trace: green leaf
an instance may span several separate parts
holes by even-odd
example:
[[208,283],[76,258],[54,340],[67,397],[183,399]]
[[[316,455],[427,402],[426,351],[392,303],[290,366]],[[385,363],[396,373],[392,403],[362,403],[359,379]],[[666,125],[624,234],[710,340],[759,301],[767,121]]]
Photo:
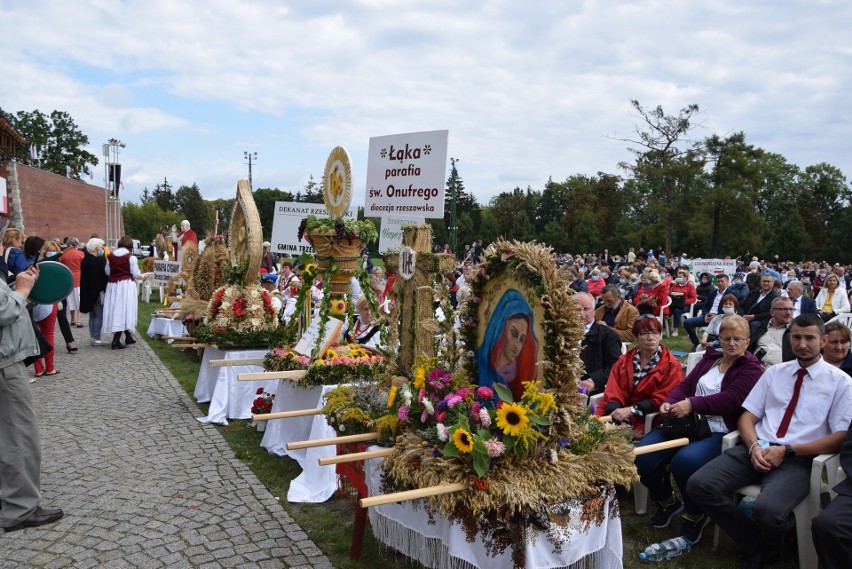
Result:
[[484,477],[488,470],[491,462],[490,457],[486,454],[478,453],[474,453],[473,458],[473,467],[475,471],[480,478]]
[[507,452],[512,452],[515,447],[515,439],[513,436],[505,435],[502,442],[504,443]]
[[465,429],[465,430],[470,431],[469,422],[467,416],[459,413],[458,418],[458,426]]
[[533,423],[537,425],[544,426],[548,426],[551,424],[549,420],[545,418],[542,418],[532,414],[528,414],[527,416],[529,420]]
[[442,453],[446,456],[454,457],[459,455],[460,453],[459,449],[456,447],[454,442],[451,440],[446,443]]
[[514,403],[513,397],[511,391],[501,385],[494,383],[493,387],[499,398],[503,401],[507,403]]
[[488,440],[492,438],[492,432],[488,429],[484,428],[480,428],[477,432],[477,435],[483,439],[484,440]]

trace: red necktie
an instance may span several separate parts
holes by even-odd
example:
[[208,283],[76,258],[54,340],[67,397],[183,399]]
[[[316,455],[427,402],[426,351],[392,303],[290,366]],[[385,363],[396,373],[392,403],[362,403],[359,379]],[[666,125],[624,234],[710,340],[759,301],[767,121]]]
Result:
[[786,433],[798,400],[804,377],[807,373],[806,368],[800,368],[797,373],[797,377],[792,396],[776,434],[780,438],[784,437]]

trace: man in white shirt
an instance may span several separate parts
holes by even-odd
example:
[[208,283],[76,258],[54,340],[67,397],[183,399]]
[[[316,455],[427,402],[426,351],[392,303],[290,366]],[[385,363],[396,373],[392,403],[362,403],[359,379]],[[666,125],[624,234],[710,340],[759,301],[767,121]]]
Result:
[[[775,365],[768,369],[754,387],[743,404],[745,411],[739,419],[738,426],[743,444],[728,450],[708,463],[691,477],[686,492],[716,524],[741,546],[745,568],[760,568],[779,558],[784,535],[791,523],[791,510],[808,495],[812,457],[825,453],[837,453],[845,437],[852,417],[852,379],[839,369],[825,362],[819,353],[827,341],[824,325],[818,315],[804,314],[794,320],[790,337],[796,360]],[[735,489],[750,484],[761,484],[761,494],[754,505],[752,517],[748,516],[731,497]]]
[[783,361],[791,361],[795,358],[789,338],[790,333],[789,326],[793,318],[793,311],[792,302],[789,298],[777,297],[772,301],[770,312],[771,317],[769,321],[763,323],[752,331],[751,339],[748,350],[758,358],[765,368]]

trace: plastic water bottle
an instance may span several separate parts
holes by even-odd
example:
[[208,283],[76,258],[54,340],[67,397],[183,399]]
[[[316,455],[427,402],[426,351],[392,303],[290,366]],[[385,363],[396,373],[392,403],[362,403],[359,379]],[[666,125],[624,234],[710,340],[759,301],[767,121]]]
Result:
[[644,551],[639,554],[640,559],[651,562],[658,562],[679,556],[685,551],[690,551],[692,545],[690,541],[682,537],[676,537],[648,546]]

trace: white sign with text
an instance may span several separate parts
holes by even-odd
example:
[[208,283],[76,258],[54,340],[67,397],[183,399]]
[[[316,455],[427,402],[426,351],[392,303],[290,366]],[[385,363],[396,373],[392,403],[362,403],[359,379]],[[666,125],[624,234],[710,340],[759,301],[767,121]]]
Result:
[[171,278],[181,272],[181,263],[177,261],[154,260],[154,266],[153,285],[158,286],[167,284]]
[[[289,257],[297,257],[304,253],[314,254],[314,249],[304,238],[299,242],[297,233],[301,220],[310,215],[325,218],[329,216],[324,204],[296,202],[280,202],[275,203],[270,252]],[[347,219],[355,219],[355,214],[351,208],[342,218]]]
[[384,136],[371,138],[369,144],[364,217],[386,217],[392,215],[422,216],[426,218],[444,218],[444,191],[447,172],[447,154],[448,130],[441,130]]
[[692,268],[692,272],[697,277],[705,271],[714,277],[719,274],[726,274],[732,277],[736,271],[736,259],[695,259],[689,262]]
[[397,250],[401,248],[403,239],[403,226],[421,224],[425,222],[424,217],[397,216],[394,215],[381,218],[381,226],[379,244],[379,253],[382,254],[390,250]]

